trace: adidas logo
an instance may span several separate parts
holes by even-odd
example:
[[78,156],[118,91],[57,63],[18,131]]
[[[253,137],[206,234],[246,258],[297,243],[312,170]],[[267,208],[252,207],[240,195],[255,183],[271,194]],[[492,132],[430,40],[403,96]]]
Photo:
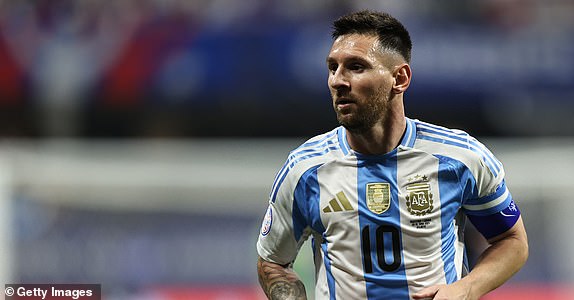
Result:
[[347,211],[353,211],[353,208],[344,193],[342,191],[338,193],[337,193],[335,198],[334,198],[330,200],[328,205],[322,209],[324,213],[336,212]]

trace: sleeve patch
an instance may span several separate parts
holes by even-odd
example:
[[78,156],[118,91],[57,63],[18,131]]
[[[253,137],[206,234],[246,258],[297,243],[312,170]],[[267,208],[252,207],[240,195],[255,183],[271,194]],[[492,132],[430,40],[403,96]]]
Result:
[[273,221],[273,215],[272,208],[273,207],[269,206],[265,215],[262,225],[261,230],[261,234],[262,236],[266,236],[270,232]]

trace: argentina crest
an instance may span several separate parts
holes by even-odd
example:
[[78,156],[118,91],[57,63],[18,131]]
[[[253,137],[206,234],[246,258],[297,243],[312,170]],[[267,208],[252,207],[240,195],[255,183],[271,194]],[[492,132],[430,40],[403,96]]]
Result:
[[366,200],[367,206],[369,210],[375,213],[379,214],[383,213],[389,209],[390,203],[390,183],[368,183],[366,186]]
[[426,176],[417,175],[409,179],[409,182],[406,187],[408,193],[405,198],[406,198],[406,205],[409,212],[414,215],[419,216],[423,216],[431,213],[434,207],[433,204],[433,195],[430,190],[429,178]]

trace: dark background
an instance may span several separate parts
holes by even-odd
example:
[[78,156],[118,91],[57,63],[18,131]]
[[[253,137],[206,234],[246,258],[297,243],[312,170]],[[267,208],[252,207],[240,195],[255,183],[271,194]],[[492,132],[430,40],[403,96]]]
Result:
[[569,1],[538,2],[534,1],[439,1],[427,2],[393,1],[356,3],[352,1],[158,1],[99,1],[41,0],[41,1],[0,1],[0,137],[46,138],[51,137],[106,138],[186,137],[305,137],[326,131],[337,125],[327,89],[325,58],[329,49],[332,19],[350,11],[365,8],[386,10],[401,20],[410,31],[413,41],[413,81],[405,97],[407,116],[466,130],[476,136],[564,136],[574,134],[574,39],[573,4]]

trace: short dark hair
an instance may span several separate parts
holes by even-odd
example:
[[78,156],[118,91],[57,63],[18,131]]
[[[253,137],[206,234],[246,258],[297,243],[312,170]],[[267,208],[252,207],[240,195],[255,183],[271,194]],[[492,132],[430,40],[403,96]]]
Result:
[[377,36],[382,48],[396,51],[402,55],[406,62],[410,63],[412,44],[409,33],[406,29],[398,20],[387,13],[367,10],[363,10],[345,15],[339,18],[333,22],[333,30],[332,37],[335,39],[342,35],[351,34],[372,34]]

